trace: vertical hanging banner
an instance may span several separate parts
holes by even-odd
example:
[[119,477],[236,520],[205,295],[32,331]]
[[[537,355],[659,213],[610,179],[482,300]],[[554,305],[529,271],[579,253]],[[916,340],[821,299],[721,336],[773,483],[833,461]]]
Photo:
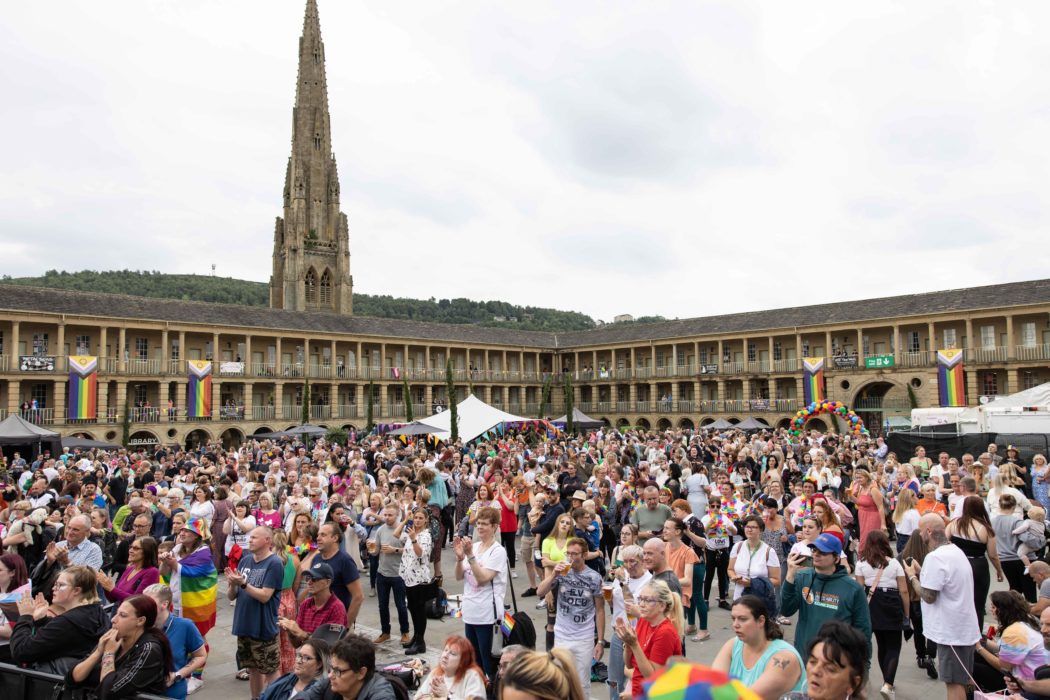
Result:
[[962,349],[942,349],[937,351],[939,402],[941,407],[963,407],[967,406],[963,362],[964,354]]
[[825,400],[824,378],[824,372],[825,358],[820,357],[814,358],[803,358],[802,362],[803,368],[803,380],[804,402],[807,406],[815,402],[820,402]]
[[67,412],[69,420],[85,420],[97,418],[98,360],[97,356],[75,355],[68,358],[69,370],[69,378]]
[[212,362],[205,360],[187,360],[189,377],[187,387],[187,418],[203,418],[211,416],[212,384]]

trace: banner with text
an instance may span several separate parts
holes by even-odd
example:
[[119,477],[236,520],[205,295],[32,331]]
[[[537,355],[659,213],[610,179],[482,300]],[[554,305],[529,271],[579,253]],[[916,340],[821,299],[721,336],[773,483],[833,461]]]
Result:
[[963,363],[964,352],[960,349],[942,349],[937,351],[939,402],[941,407],[966,407],[965,382]]
[[212,386],[212,362],[205,360],[188,360],[187,411],[187,418],[203,418],[211,416]]
[[803,358],[803,380],[804,402],[807,405],[825,400],[825,389],[824,374],[825,358],[821,357],[814,358]]
[[69,420],[85,420],[97,418],[98,366],[98,356],[74,355],[68,357],[69,373],[67,415]]

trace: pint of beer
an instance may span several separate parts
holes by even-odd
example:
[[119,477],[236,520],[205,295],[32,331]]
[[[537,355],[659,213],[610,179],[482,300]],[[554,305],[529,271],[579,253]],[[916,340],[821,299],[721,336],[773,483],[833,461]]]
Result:
[[613,583],[604,583],[602,589],[604,598],[607,602],[611,604],[613,599]]
[[378,543],[374,540],[368,540],[366,547],[370,555],[375,555],[378,551]]

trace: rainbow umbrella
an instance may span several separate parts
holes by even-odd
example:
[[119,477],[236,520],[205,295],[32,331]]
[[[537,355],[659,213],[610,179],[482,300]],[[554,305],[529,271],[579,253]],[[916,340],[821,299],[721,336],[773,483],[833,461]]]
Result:
[[725,673],[702,665],[685,661],[679,661],[652,675],[643,683],[644,697],[651,700],[761,700],[760,696],[749,689],[740,681],[731,677]]

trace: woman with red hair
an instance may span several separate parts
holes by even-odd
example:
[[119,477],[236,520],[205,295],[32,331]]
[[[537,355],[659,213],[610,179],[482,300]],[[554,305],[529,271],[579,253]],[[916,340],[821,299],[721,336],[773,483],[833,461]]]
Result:
[[475,661],[473,645],[463,636],[453,635],[446,642],[437,665],[424,680],[415,696],[416,700],[427,700],[447,698],[449,700],[470,700],[474,698],[486,698],[486,691],[484,673]]

